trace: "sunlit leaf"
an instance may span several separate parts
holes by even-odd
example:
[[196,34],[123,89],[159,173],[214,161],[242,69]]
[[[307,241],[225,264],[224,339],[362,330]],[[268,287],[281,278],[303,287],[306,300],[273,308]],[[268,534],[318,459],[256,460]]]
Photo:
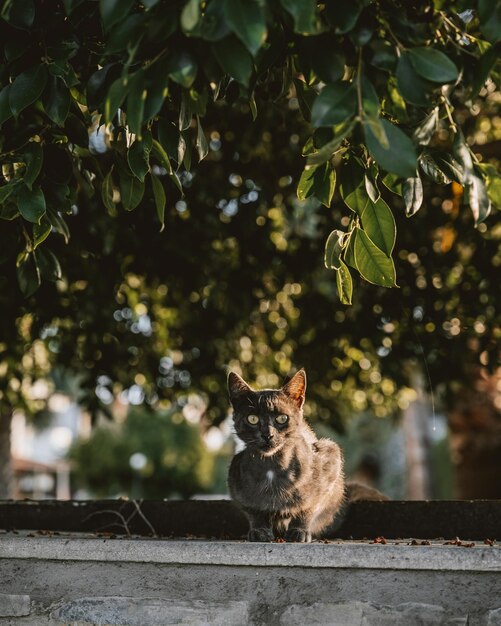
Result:
[[339,297],[341,302],[346,305],[352,305],[353,284],[351,274],[347,266],[340,259],[340,266],[336,273],[336,283]]
[[161,225],[160,231],[163,231],[165,226],[165,216],[166,196],[164,188],[162,183],[160,179],[155,175],[151,173],[151,179],[152,187],[157,215]]
[[421,207],[423,200],[423,185],[420,177],[413,177],[405,180],[403,184],[403,196],[405,204],[406,216],[410,217],[416,213]]
[[385,119],[381,119],[388,141],[388,147],[384,146],[374,134],[370,126],[364,124],[364,130],[367,147],[371,155],[382,168],[403,177],[412,177],[415,173],[417,165],[417,155],[413,144],[409,137],[399,128]]
[[345,232],[338,230],[333,230],[330,234],[325,245],[324,258],[325,268],[338,270],[341,266],[341,256],[343,240],[345,236]]
[[395,277],[395,268],[392,259],[382,252],[371,240],[363,230],[357,228],[357,233],[354,246],[354,253],[356,266],[360,273],[368,282],[386,287],[396,287]]

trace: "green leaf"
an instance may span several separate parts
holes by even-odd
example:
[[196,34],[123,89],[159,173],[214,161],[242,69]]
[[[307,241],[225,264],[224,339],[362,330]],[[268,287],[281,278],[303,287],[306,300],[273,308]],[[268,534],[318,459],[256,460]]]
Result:
[[497,208],[501,209],[501,177],[494,166],[488,163],[481,163],[476,166],[486,181],[488,195],[491,201]]
[[52,228],[50,223],[45,216],[39,224],[34,223],[33,228],[33,249],[35,249],[44,241],[45,241],[51,232]]
[[164,230],[165,224],[165,216],[166,196],[164,188],[162,182],[155,174],[150,174],[155,204],[157,215],[161,225],[160,233]]
[[501,38],[501,5],[498,0],[479,0],[478,7],[480,26],[483,33],[487,39],[493,43],[498,42]]
[[371,172],[367,169],[365,172],[364,180],[365,188],[370,199],[374,203],[378,201],[380,197],[380,193],[378,188],[377,183]]
[[472,81],[472,95],[475,97],[485,84],[491,72],[495,66],[500,56],[501,46],[499,42],[486,50],[478,60],[477,70],[475,72]]
[[175,82],[185,88],[189,89],[192,85],[197,75],[198,65],[192,55],[185,51],[179,51],[170,56],[167,68],[168,76]]
[[189,34],[196,28],[199,23],[200,19],[200,0],[188,0],[182,10],[180,20],[182,29],[184,33]]
[[301,175],[297,190],[298,199],[303,200],[313,195],[323,204],[329,208],[335,188],[336,176],[336,171],[327,164],[316,166],[311,166],[307,165]]
[[103,181],[101,187],[101,196],[103,203],[110,213],[113,214],[115,213],[115,204],[113,200],[114,194],[114,189],[112,176],[113,166],[108,172]]
[[409,217],[413,216],[421,207],[423,200],[423,186],[420,176],[412,178],[409,178],[405,180],[402,186],[406,212],[406,216]]
[[340,184],[339,188],[341,197],[346,205],[352,210],[361,215],[367,203],[370,199],[365,184],[365,169],[356,159],[351,158],[343,164],[340,170]]
[[171,163],[169,158],[166,152],[162,146],[157,140],[152,140],[152,151],[154,155],[162,166],[166,169],[168,174],[171,174],[173,171]]
[[341,302],[346,305],[352,305],[353,284],[351,274],[347,266],[340,259],[340,265],[339,269],[336,273],[336,283],[339,297]]
[[45,246],[36,250],[35,254],[41,277],[42,278],[51,282],[55,282],[63,277],[59,261],[55,255],[48,249]]
[[311,121],[311,109],[314,101],[317,96],[316,91],[308,86],[301,80],[294,78],[293,82],[296,91],[296,95],[301,112],[303,116],[306,121]]
[[132,173],[143,183],[146,173],[150,170],[149,162],[149,158],[151,147],[151,134],[150,136],[150,141],[146,142],[143,140],[136,140],[129,149],[127,153],[127,160]]
[[109,89],[105,100],[104,111],[104,121],[109,124],[113,119],[118,110],[122,105],[126,97],[129,90],[129,84],[127,78],[120,77],[113,82]]
[[46,206],[45,199],[42,189],[37,189],[32,191],[26,187],[23,187],[17,197],[18,209],[23,218],[31,222],[39,224],[42,217],[46,211]]
[[355,26],[359,18],[363,8],[363,4],[355,0],[348,2],[332,2],[326,3],[325,11],[330,23],[334,26],[336,34],[345,34],[352,30]]
[[363,228],[366,233],[373,243],[383,252],[389,257],[392,253],[396,238],[396,227],[394,218],[392,212],[384,200],[381,198],[375,203],[369,200],[360,215]]
[[112,26],[125,18],[134,4],[134,0],[100,0],[100,11],[102,20],[105,30],[109,30]]
[[282,7],[294,18],[295,32],[303,34],[312,34],[316,32],[316,0],[280,0]]
[[435,107],[414,130],[413,139],[419,144],[427,146],[438,128],[439,120],[439,108]]
[[130,131],[136,134],[140,137],[141,133],[144,116],[145,101],[147,96],[147,92],[144,85],[144,74],[143,70],[139,70],[129,78],[127,102],[127,125]]
[[463,185],[466,182],[465,173],[462,165],[455,160],[451,155],[444,151],[430,148],[423,151],[419,158],[419,162],[422,169],[433,181],[442,184],[447,184],[453,181]]
[[351,132],[355,125],[355,120],[348,120],[348,121],[338,125],[333,128],[334,136],[332,140],[325,144],[316,152],[310,152],[307,156],[307,165],[319,165],[330,160],[333,155],[338,149]]
[[12,117],[12,113],[9,102],[9,93],[11,88],[11,84],[7,84],[0,92],[0,125]]
[[39,65],[33,67],[17,76],[11,86],[9,93],[9,104],[13,115],[17,117],[25,108],[37,100],[42,93],[45,87],[47,79],[47,70],[45,65]]
[[354,228],[353,230],[348,233],[348,240],[345,244],[344,252],[343,256],[345,263],[354,269],[357,269],[355,257],[354,252],[355,242],[357,234],[358,229]]
[[70,93],[64,82],[61,78],[52,75],[49,76],[44,105],[45,110],[48,116],[53,122],[59,126],[64,126],[64,124],[68,115],[70,106]]
[[248,87],[253,70],[252,58],[246,49],[235,36],[229,36],[217,42],[213,46],[214,54],[223,71],[243,85]]
[[8,183],[0,187],[0,205],[4,203],[20,184],[20,181],[17,179],[11,179]]
[[10,9],[8,12],[8,18],[6,15],[6,20],[12,25],[18,28],[29,29],[33,24],[36,12],[35,9],[35,4],[34,0],[16,0],[10,3]]
[[392,259],[383,253],[371,240],[363,230],[357,228],[357,233],[354,245],[354,254],[356,266],[362,277],[370,283],[387,287],[396,287],[395,277],[395,268]]
[[341,81],[326,86],[315,100],[312,107],[311,114],[311,121],[314,127],[327,126],[331,126],[343,122],[354,115],[356,110],[356,91],[354,85],[345,81]]
[[333,230],[330,234],[325,245],[324,260],[325,267],[329,269],[340,269],[342,261],[341,260],[342,247],[344,238],[346,233],[340,230]]
[[47,216],[54,230],[63,236],[65,243],[68,243],[70,236],[69,229],[64,219],[55,211],[49,208],[47,211]]
[[465,200],[470,207],[474,217],[475,225],[477,225],[485,220],[491,212],[491,203],[487,192],[487,188],[483,177],[475,171],[470,178],[470,183],[465,188]]
[[264,7],[264,2],[261,0],[226,0],[225,5],[225,13],[226,21],[228,25],[234,33],[242,42],[254,57],[265,41],[267,31]]
[[197,114],[197,131],[196,148],[198,152],[199,161],[203,160],[207,155],[209,151],[209,146],[206,138],[200,120],[200,118]]
[[457,129],[456,135],[455,135],[452,148],[453,154],[463,171],[463,178],[464,184],[469,184],[474,176],[475,174],[473,163],[473,159],[471,151],[465,140],[463,135],[460,129]]
[[23,179],[24,184],[31,190],[33,184],[40,173],[43,161],[43,151],[39,142],[31,141],[25,149],[22,156],[26,164],[26,168]]
[[17,271],[17,277],[19,286],[24,296],[29,297],[34,294],[41,285],[40,271],[33,254],[28,254],[23,263],[18,266]]
[[388,190],[397,195],[402,196],[403,194],[402,186],[402,182],[400,178],[396,174],[389,173],[381,179],[383,183]]
[[417,155],[413,144],[409,137],[399,128],[385,119],[381,119],[388,140],[389,146],[385,148],[374,134],[370,126],[364,124],[364,129],[366,144],[370,154],[381,167],[386,170],[405,178],[414,176],[417,166]]
[[410,60],[416,72],[423,78],[430,81],[442,84],[456,81],[459,75],[459,71],[454,63],[448,56],[432,47],[419,47],[408,50]]
[[409,53],[404,51],[400,56],[397,63],[396,76],[398,90],[403,98],[408,102],[417,106],[424,107],[428,107],[430,102],[431,90],[433,86],[426,83],[416,72],[410,60]]
[[143,197],[145,188],[145,184],[133,176],[128,176],[120,174],[120,196],[122,204],[125,210],[131,211],[139,205]]

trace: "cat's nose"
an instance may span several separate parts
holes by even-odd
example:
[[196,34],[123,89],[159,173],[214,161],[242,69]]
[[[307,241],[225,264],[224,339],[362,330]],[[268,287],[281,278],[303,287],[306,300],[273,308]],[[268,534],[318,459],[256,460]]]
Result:
[[273,439],[273,435],[268,433],[269,434],[262,434],[263,439],[267,442],[269,442]]

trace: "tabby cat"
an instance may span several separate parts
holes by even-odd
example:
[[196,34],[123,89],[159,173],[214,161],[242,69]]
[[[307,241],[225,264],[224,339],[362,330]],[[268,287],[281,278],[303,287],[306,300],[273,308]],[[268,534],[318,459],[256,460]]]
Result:
[[254,391],[237,373],[231,372],[228,378],[229,397],[234,410],[234,423],[236,434],[246,445],[245,449],[234,457],[230,466],[228,483],[231,496],[249,518],[249,541],[270,541],[277,537],[284,537],[287,541],[306,542],[328,530],[344,503],[343,455],[336,442],[325,439],[318,439],[305,421],[303,415],[306,385],[306,373],[301,369],[281,389]]

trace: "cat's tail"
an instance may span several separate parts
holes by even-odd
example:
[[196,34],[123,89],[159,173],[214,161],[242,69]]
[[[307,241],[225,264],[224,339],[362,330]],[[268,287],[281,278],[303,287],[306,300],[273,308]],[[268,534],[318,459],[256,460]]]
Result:
[[321,533],[325,537],[333,537],[338,529],[344,524],[350,504],[355,502],[364,501],[388,501],[390,498],[378,490],[358,482],[348,481],[345,485],[343,503],[332,523]]
[[387,496],[375,488],[356,482],[348,481],[345,486],[345,502],[349,503],[363,500],[380,501],[386,501],[390,499]]

